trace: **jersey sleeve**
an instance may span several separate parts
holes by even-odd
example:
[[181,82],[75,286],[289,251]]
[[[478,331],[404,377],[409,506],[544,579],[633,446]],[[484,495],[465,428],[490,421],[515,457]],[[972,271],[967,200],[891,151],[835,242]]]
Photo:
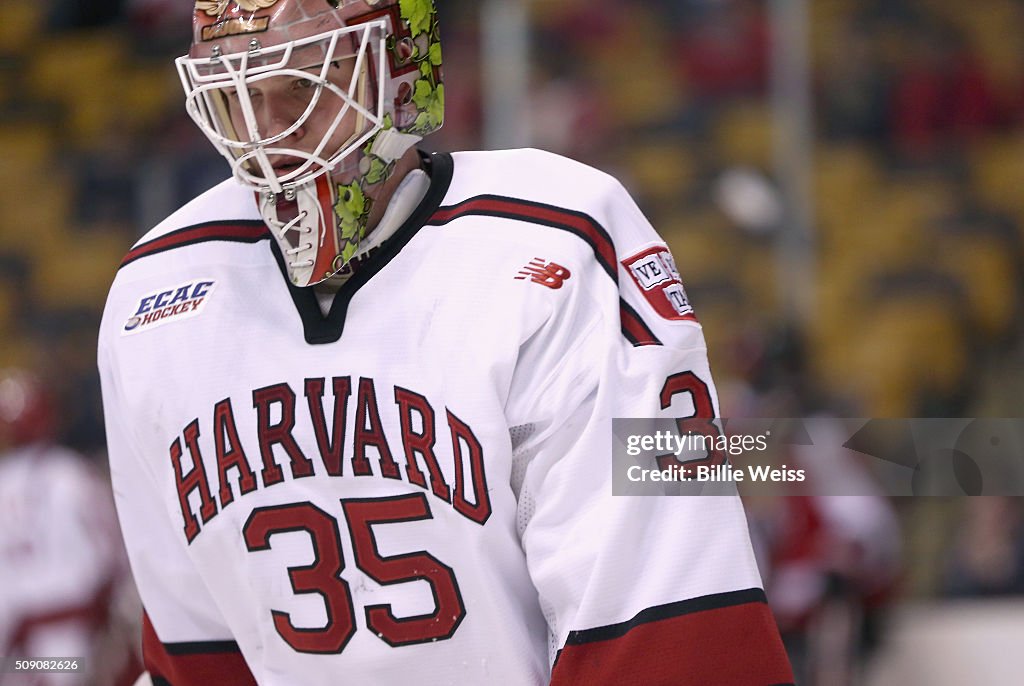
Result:
[[124,401],[122,376],[110,352],[101,343],[99,357],[111,477],[116,508],[132,571],[144,608],[142,644],[144,663],[155,684],[166,686],[202,686],[214,683],[230,686],[250,686],[256,683],[213,599],[193,565],[182,537],[158,498],[154,475],[147,468],[147,458],[133,434],[132,410]]
[[552,685],[646,684],[747,686],[790,683],[794,680],[756,568],[742,505],[737,496],[612,496],[612,417],[657,418],[717,414],[718,406],[701,328],[691,310],[667,248],[617,182],[592,217],[615,246],[615,278],[598,258],[577,267],[578,280],[557,311],[521,350],[506,415],[514,428],[513,487],[518,496],[518,526],[529,570],[549,627]]

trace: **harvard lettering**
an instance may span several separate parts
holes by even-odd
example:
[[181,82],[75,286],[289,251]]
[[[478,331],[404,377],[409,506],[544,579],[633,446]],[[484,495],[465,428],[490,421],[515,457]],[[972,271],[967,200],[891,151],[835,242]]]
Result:
[[[377,477],[402,480],[426,490],[467,518],[483,526],[491,513],[481,444],[470,427],[445,407],[454,464],[454,484],[446,482],[435,451],[437,414],[425,396],[397,386],[393,390],[401,431],[401,449],[393,451],[384,432],[373,379],[358,378],[354,430],[348,431],[346,419],[352,384],[350,377],[334,377],[330,382],[334,397],[332,421],[328,422],[324,410],[325,378],[305,379],[304,394],[317,445],[301,446],[293,434],[296,418],[296,392],[285,382],[252,391],[252,406],[256,412],[257,440],[260,464],[253,464],[238,430],[233,402],[228,397],[215,404],[210,418],[215,459],[216,490],[211,490],[204,459],[199,418],[192,420],[171,444],[169,450],[181,510],[185,537],[190,544],[208,522],[240,496],[284,482],[316,475],[331,476]],[[199,497],[199,512],[194,511],[188,499],[195,492]],[[404,469],[400,469],[394,455],[405,456]],[[351,471],[345,474],[344,454],[348,455]],[[282,454],[288,458],[284,466],[276,460]],[[371,461],[368,454],[375,452],[378,459]]]

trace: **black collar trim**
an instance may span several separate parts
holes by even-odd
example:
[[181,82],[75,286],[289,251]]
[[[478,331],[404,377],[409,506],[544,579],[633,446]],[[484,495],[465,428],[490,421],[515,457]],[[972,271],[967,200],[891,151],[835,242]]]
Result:
[[322,313],[313,287],[297,287],[289,281],[284,260],[276,241],[271,241],[271,248],[303,324],[305,340],[310,346],[337,342],[341,338],[350,301],[358,290],[384,268],[428,221],[441,204],[448,191],[453,175],[453,159],[449,153],[434,153],[428,156],[421,154],[431,179],[431,184],[425,197],[402,226],[367,259],[335,295],[331,308],[326,317]]

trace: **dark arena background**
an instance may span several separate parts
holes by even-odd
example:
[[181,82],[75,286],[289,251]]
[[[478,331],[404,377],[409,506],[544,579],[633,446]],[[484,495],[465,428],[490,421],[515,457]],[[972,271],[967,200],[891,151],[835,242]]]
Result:
[[[450,150],[531,146],[575,157],[621,178],[670,247],[706,336],[724,417],[1019,417],[1024,406],[1024,0],[440,0],[448,122],[425,146]],[[54,421],[47,435],[83,455],[82,490],[95,489],[96,504],[83,507],[102,562],[69,554],[60,563],[80,580],[67,605],[27,619],[16,612],[26,579],[4,534],[21,526],[26,513],[6,508],[0,481],[0,658],[10,655],[34,626],[72,614],[90,627],[82,685],[128,686],[140,670],[137,600],[107,507],[103,424],[94,341],[105,295],[118,265],[135,240],[175,208],[228,175],[228,167],[187,118],[172,59],[187,49],[192,4],[186,0],[8,0],[0,24],[0,368],[30,370],[43,382]],[[1024,503],[1020,497],[890,497],[753,497],[745,503],[768,594],[801,685],[930,686],[1021,683],[1024,667]],[[47,536],[72,538],[82,522],[49,514],[55,506],[41,494],[31,525],[55,528]],[[0,381],[0,401],[21,398],[19,387]],[[0,685],[22,683],[0,672]]]

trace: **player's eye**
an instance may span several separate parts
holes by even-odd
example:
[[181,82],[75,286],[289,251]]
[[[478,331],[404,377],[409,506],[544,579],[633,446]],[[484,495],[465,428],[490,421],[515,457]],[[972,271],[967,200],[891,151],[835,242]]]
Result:
[[297,89],[307,89],[314,88],[318,85],[316,82],[310,79],[306,78],[298,79],[294,82],[294,87]]
[[[233,88],[226,91],[230,100],[237,102],[239,99],[238,90]],[[247,91],[250,100],[256,98],[260,95],[260,91],[254,88],[249,87]]]

